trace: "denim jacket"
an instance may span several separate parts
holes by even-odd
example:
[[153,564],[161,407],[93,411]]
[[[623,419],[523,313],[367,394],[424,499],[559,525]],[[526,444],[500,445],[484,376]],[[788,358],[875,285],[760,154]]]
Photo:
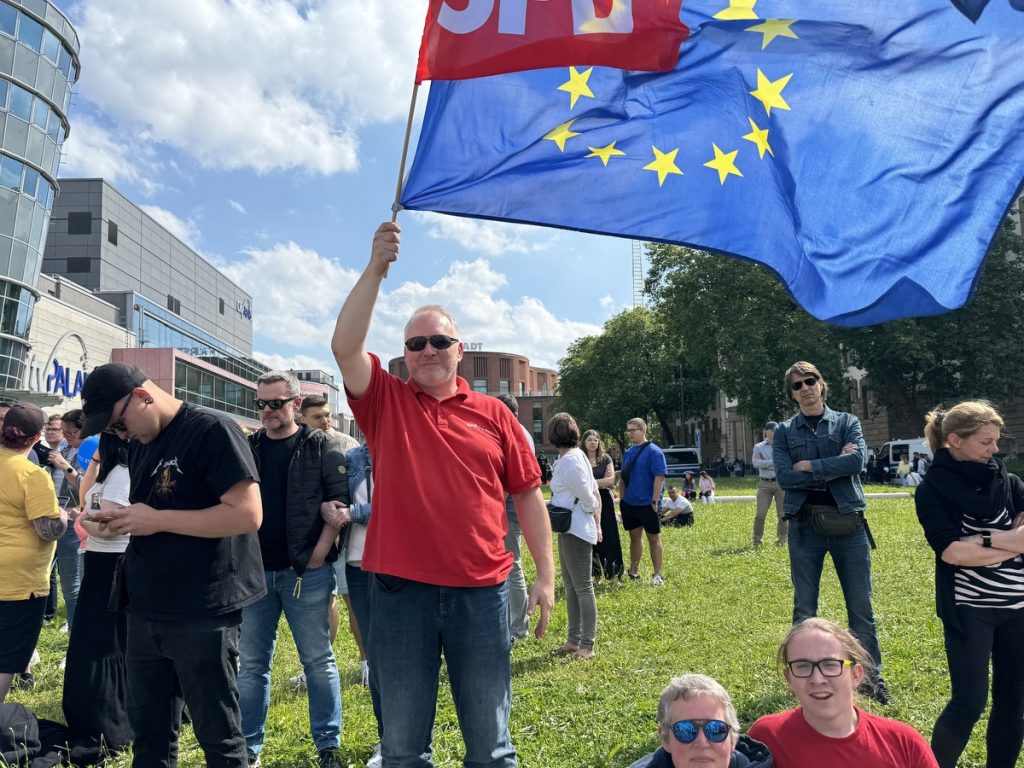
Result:
[[[355,502],[356,492],[359,487],[367,478],[372,466],[368,446],[363,444],[349,450],[345,456],[350,502],[350,510],[351,522],[364,525],[368,525],[371,513],[371,502]],[[351,524],[343,527],[340,549],[344,554],[347,548],[347,544],[351,529]]]
[[[784,489],[784,513],[786,517],[796,517],[810,490],[827,488],[835,499],[840,513],[863,512],[867,506],[859,477],[866,464],[866,448],[859,419],[851,413],[832,410],[826,406],[816,431],[812,430],[802,412],[782,423],[775,432],[773,447],[773,463],[779,486]],[[811,460],[813,472],[794,471],[792,466],[800,460]],[[842,447],[849,443],[857,445],[855,452],[842,455]]]

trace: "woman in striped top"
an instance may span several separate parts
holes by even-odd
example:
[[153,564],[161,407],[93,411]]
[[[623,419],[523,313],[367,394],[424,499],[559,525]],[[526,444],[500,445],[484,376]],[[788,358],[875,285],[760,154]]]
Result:
[[927,415],[925,433],[936,458],[915,495],[916,512],[929,543],[936,553],[936,611],[944,626],[944,637],[953,695],[935,725],[931,745],[940,768],[953,768],[969,740],[973,728],[987,705],[990,659],[992,666],[992,707],[987,730],[987,768],[1014,768],[1024,739],[1024,587],[1024,483],[995,457],[1003,419],[988,402],[967,400],[946,411],[936,409]]

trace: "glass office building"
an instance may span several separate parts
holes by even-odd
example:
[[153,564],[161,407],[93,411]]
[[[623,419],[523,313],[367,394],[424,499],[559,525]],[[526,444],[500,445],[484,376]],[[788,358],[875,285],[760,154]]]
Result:
[[72,87],[79,77],[79,42],[75,30],[56,6],[46,0],[0,0],[0,191],[0,389],[18,389],[24,377],[30,326],[51,210],[58,187],[56,179],[61,147],[70,130],[67,116]]

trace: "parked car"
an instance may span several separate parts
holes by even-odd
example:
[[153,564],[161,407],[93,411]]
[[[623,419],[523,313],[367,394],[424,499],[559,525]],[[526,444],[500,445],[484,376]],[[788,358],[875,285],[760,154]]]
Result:
[[700,453],[695,447],[675,446],[663,449],[667,467],[667,478],[682,478],[686,472],[692,473],[694,477],[698,477],[701,467]]
[[[925,437],[901,439],[892,440],[884,444],[879,451],[877,459],[886,470],[886,481],[895,483],[897,470],[901,456],[905,456],[911,462],[915,453],[925,455],[930,462],[933,457],[933,453]],[[917,468],[911,467],[912,471]]]

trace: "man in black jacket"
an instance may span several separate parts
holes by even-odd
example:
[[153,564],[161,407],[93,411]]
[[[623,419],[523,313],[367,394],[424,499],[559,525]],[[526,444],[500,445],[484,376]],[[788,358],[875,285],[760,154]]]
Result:
[[349,503],[344,457],[339,445],[320,430],[296,423],[295,415],[301,404],[298,381],[289,372],[273,371],[258,378],[256,403],[264,428],[249,438],[260,471],[264,521],[258,533],[268,595],[243,610],[239,680],[240,706],[250,765],[259,764],[270,697],[270,670],[280,616],[283,611],[295,641],[307,682],[312,735],[321,767],[332,768],[340,765],[335,753],[340,744],[341,704],[338,671],[329,636],[328,609],[333,591],[338,529],[323,522],[320,505],[327,502]]

